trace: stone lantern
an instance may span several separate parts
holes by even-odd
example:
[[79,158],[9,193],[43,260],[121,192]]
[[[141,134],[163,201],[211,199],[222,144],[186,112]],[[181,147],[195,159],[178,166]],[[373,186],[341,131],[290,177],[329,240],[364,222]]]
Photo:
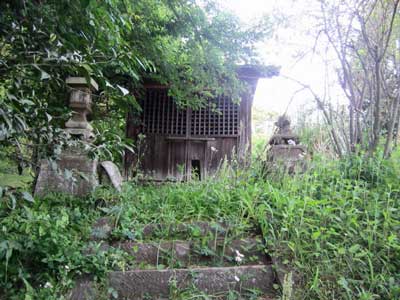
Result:
[[66,82],[70,89],[70,94],[69,105],[72,110],[72,117],[65,123],[66,130],[71,136],[75,136],[83,140],[88,141],[92,140],[94,138],[93,131],[92,127],[87,120],[87,116],[92,112],[91,108],[92,100],[92,91],[97,91],[98,87],[97,83],[91,78],[89,83],[86,78],[80,77],[68,77]]
[[[84,147],[70,146],[62,152],[55,164],[50,164],[48,160],[43,160],[41,163],[39,174],[35,188],[35,195],[43,195],[52,192],[59,192],[66,193],[77,196],[83,196],[89,194],[98,184],[97,168],[98,164],[97,160],[88,158],[87,151],[82,148]],[[87,116],[91,113],[92,95],[92,91],[98,91],[98,84],[92,79],[88,80],[83,77],[70,77],[65,81],[70,89],[70,94],[69,105],[72,110],[72,116],[65,124],[65,131],[69,133],[72,138],[85,142],[89,142],[94,139],[93,129],[87,120]]]
[[283,115],[278,120],[275,124],[279,130],[274,134],[269,141],[270,148],[267,154],[268,162],[269,166],[276,167],[283,167],[285,171],[291,174],[304,170],[305,166],[304,161],[306,157],[306,148],[298,143],[300,143],[299,137],[292,132],[290,126],[290,121],[287,117]]

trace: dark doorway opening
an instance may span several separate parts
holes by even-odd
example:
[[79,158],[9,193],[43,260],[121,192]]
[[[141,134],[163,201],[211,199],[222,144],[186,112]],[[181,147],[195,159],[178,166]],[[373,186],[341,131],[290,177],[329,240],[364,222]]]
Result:
[[201,180],[201,167],[200,160],[193,160],[191,161],[192,177],[193,177],[199,180]]

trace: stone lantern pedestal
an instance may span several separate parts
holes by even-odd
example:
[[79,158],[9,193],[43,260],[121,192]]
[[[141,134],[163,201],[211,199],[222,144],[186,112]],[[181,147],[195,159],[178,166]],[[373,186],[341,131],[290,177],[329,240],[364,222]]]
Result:
[[[98,184],[97,168],[98,164],[97,160],[90,159],[87,155],[87,151],[82,147],[69,147],[62,152],[60,158],[54,166],[50,164],[48,160],[42,160],[38,179],[35,188],[35,195],[41,196],[53,192],[57,192],[66,193],[77,196],[83,196],[89,194]],[[93,140],[94,136],[91,125],[87,122],[87,117],[91,112],[91,106],[92,102],[91,95],[92,91],[98,90],[98,84],[93,80],[88,81],[85,77],[71,77],[65,80],[71,91],[70,94],[69,105],[72,110],[72,118],[65,123],[66,130],[73,139],[82,141],[83,146],[85,142]]]
[[268,167],[270,170],[272,166],[273,169],[281,168],[290,174],[292,174],[303,171],[305,170],[306,147],[299,145],[299,138],[297,135],[293,134],[290,128],[290,122],[285,116],[281,116],[275,124],[278,128],[278,132],[272,136],[269,142],[270,148],[267,154]]

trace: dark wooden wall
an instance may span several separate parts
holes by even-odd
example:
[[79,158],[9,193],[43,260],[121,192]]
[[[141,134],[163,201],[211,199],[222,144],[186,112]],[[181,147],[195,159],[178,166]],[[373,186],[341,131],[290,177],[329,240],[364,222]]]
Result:
[[[131,113],[127,119],[127,137],[136,139],[139,129],[147,136],[140,152],[144,154],[140,158],[140,167],[143,172],[154,180],[161,181],[169,179],[178,181],[190,179],[192,172],[192,161],[199,160],[202,179],[216,172],[224,159],[231,160],[234,153],[239,161],[244,163],[250,154],[251,148],[251,111],[253,98],[257,82],[254,78],[244,78],[249,84],[249,89],[242,95],[240,105],[234,104],[227,98],[217,100],[222,106],[222,114],[216,114],[205,108],[199,111],[185,110],[180,110],[168,96],[165,87],[145,86],[146,92],[142,100],[143,114],[139,123]],[[127,154],[125,160],[125,167],[128,171],[137,159],[131,154]],[[139,125],[133,126],[134,123]]]
[[218,168],[222,160],[226,158],[231,160],[233,149],[237,151],[238,143],[238,138],[215,138],[201,139],[199,138],[185,139],[156,135],[146,135],[145,154],[142,161],[142,167],[145,174],[151,177],[155,180],[163,180],[167,179],[178,180],[188,180],[187,175],[193,173],[191,161],[198,160],[201,166],[201,178],[204,178],[214,173]]

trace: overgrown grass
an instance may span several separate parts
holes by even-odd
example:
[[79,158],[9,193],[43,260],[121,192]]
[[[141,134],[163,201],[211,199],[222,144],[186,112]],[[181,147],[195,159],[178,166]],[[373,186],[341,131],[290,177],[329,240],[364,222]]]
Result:
[[28,169],[24,170],[23,174],[19,175],[17,174],[17,170],[16,166],[13,166],[8,160],[1,158],[0,163],[0,187],[5,186],[7,186],[11,188],[24,188],[28,189],[33,180],[33,178]]
[[66,292],[72,288],[75,277],[85,273],[91,273],[101,282],[106,271],[118,264],[118,260],[122,258],[112,253],[102,253],[98,251],[93,255],[85,255],[84,250],[87,246],[87,242],[92,224],[99,216],[99,212],[96,208],[94,199],[79,199],[67,196],[54,195],[45,198],[39,199],[32,203],[21,200],[16,208],[11,211],[7,205],[2,205],[0,215],[0,299],[23,299],[27,300],[34,299],[65,299]]
[[231,170],[226,169],[218,180],[211,180],[186,184],[168,184],[160,187],[152,186],[129,186],[121,197],[115,201],[116,205],[112,210],[119,220],[119,228],[121,236],[135,238],[130,236],[136,227],[139,233],[143,223],[168,223],[197,220],[214,220],[231,222],[239,232],[255,226],[261,226],[269,252],[297,270],[301,277],[299,299],[396,299],[400,297],[399,275],[400,265],[400,218],[399,208],[400,184],[398,180],[400,173],[398,158],[396,154],[391,161],[358,157],[349,158],[341,161],[327,160],[315,157],[307,172],[293,177],[285,176],[273,176],[273,180],[261,178],[258,166],[246,171],[241,169]]
[[[224,167],[219,177],[200,182],[142,186],[127,182],[121,194],[105,189],[98,189],[91,198],[84,200],[73,199],[68,197],[37,199],[34,204],[26,203],[13,211],[3,209],[0,222],[2,241],[0,248],[1,263],[0,276],[1,289],[6,290],[10,299],[21,299],[24,294],[36,299],[60,298],[71,286],[72,278],[82,272],[90,271],[102,279],[107,271],[124,262],[122,256],[107,254],[84,257],[81,252],[87,240],[90,224],[101,215],[112,216],[117,225],[116,238],[141,239],[140,233],[145,223],[170,223],[203,220],[224,222],[232,224],[238,234],[254,227],[261,229],[268,251],[296,270],[300,276],[300,286],[296,299],[400,299],[400,184],[399,180],[400,172],[399,153],[389,161],[356,157],[336,161],[314,157],[307,172],[293,177],[283,175],[266,177],[261,176],[259,163],[255,163],[249,170]],[[44,282],[52,282],[53,288],[43,288]]]
[[227,174],[216,180],[196,181],[188,183],[167,183],[163,185],[149,185],[145,186],[125,184],[123,193],[119,195],[107,189],[97,190],[96,199],[102,199],[107,207],[101,209],[113,217],[118,226],[118,231],[121,238],[141,238],[132,236],[135,232],[139,234],[144,225],[151,223],[172,224],[179,222],[208,221],[227,223],[239,233],[256,224],[253,215],[248,212],[254,207],[257,190],[256,186],[242,184],[240,180],[233,180],[232,176]]
[[263,196],[264,202],[257,210],[266,240],[271,251],[294,267],[301,275],[302,288],[298,297],[302,299],[400,299],[400,276],[398,271],[400,267],[400,218],[399,207],[400,185],[395,178],[399,178],[399,165],[396,161],[386,162],[375,160],[364,160],[354,158],[343,161],[324,161],[314,162],[308,173],[292,178],[283,178],[280,182],[266,184]]

